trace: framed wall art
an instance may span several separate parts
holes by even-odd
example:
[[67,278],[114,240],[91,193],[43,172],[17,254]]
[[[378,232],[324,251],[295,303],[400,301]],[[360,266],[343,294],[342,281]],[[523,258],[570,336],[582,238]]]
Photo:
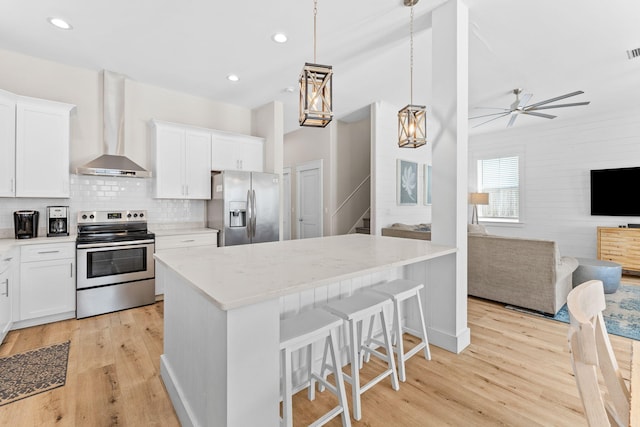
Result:
[[397,201],[398,205],[417,205],[418,197],[418,164],[414,162],[398,159],[397,162]]

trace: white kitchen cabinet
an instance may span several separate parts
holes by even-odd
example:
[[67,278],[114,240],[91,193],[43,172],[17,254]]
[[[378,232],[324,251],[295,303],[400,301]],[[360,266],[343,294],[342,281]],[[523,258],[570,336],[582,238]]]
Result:
[[0,342],[1,344],[4,338],[12,326],[12,302],[14,286],[15,270],[14,254],[6,254],[0,258]]
[[[155,245],[156,254],[165,250],[203,247],[218,247],[218,231],[208,231],[206,232],[193,232],[181,234],[161,235],[160,236],[156,234]],[[164,294],[164,284],[162,280],[164,276],[160,277],[156,276],[155,281],[155,289],[156,295],[160,295]]]
[[19,314],[18,318],[23,326],[27,326],[75,317],[75,301],[76,293],[75,270],[75,244],[71,242],[61,243],[26,245],[21,247],[20,259]]
[[155,198],[181,199],[211,199],[211,193],[211,133],[207,130],[172,123],[152,121],[155,158],[154,166],[155,190]]
[[259,137],[215,131],[212,134],[212,141],[211,160],[212,170],[218,171],[229,170],[238,170],[263,172],[264,168],[264,139]]
[[0,197],[15,197],[15,115],[16,97],[14,94],[0,90],[0,186]]
[[70,114],[75,107],[69,104],[20,96],[16,96],[15,130],[15,197],[25,197],[70,198],[69,177],[70,116]]

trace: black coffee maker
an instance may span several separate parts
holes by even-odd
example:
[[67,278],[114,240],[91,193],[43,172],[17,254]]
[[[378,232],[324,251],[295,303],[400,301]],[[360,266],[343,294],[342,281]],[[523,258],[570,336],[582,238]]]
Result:
[[37,237],[38,229],[39,212],[31,210],[24,210],[20,211],[15,211],[14,216],[15,238],[20,239],[33,238]]

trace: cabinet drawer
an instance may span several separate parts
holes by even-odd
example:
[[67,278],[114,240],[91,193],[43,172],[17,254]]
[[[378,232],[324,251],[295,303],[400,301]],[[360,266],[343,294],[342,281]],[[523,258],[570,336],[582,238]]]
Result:
[[191,234],[156,237],[155,247],[157,251],[168,249],[199,246],[217,246],[217,233],[204,233],[202,234]]
[[21,247],[21,262],[27,262],[62,259],[71,258],[75,259],[75,243],[58,243],[56,244],[46,244],[26,245]]

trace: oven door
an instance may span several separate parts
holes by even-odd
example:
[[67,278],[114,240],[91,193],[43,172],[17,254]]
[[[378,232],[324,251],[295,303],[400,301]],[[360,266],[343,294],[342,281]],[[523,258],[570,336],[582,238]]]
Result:
[[155,278],[155,272],[153,255],[155,246],[153,239],[133,242],[88,243],[77,245],[77,289],[87,288],[125,282]]

